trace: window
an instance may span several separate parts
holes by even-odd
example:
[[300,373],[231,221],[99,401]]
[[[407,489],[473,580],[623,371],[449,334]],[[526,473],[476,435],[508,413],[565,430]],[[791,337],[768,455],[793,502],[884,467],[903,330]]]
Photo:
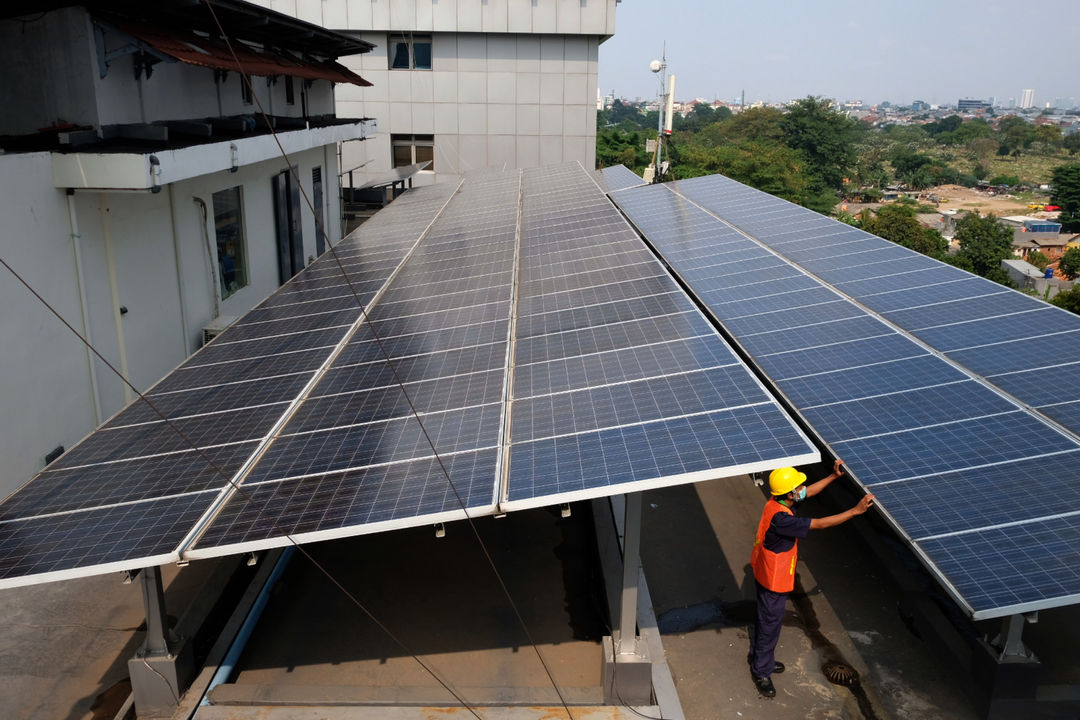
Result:
[[241,188],[238,186],[213,193],[212,199],[214,218],[214,226],[217,249],[218,274],[222,299],[227,298],[238,290],[248,285],[245,240],[243,228],[243,210]]
[[285,92],[287,105],[295,105],[295,99],[294,78],[291,76],[285,76]]
[[240,86],[242,93],[242,100],[243,104],[248,105],[253,104],[253,99],[251,85],[248,80],[241,74],[239,77]]
[[432,70],[432,41],[430,35],[415,35],[410,33],[404,34],[390,35],[388,41],[390,69],[415,69]]
[[434,171],[434,135],[391,135],[391,140],[393,167],[402,167],[417,163],[429,162],[423,170]]

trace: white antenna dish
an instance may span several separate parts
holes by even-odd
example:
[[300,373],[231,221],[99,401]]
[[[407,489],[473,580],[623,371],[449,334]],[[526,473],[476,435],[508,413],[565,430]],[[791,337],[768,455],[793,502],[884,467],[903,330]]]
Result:
[[659,73],[663,66],[660,60],[653,60],[650,64],[650,70],[655,73]]

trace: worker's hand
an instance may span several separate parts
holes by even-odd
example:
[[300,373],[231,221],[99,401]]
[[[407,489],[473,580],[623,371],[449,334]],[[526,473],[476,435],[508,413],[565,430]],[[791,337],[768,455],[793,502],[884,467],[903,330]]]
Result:
[[856,515],[860,515],[866,512],[873,503],[874,499],[874,495],[870,494],[867,494],[860,499],[860,501],[851,509]]
[[834,469],[833,474],[838,477],[842,476],[845,472],[843,465],[843,461],[840,459],[836,459],[834,463]]

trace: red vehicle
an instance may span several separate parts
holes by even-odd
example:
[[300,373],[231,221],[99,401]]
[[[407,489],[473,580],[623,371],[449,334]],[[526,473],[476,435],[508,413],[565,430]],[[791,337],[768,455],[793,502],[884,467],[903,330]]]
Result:
[[1054,205],[1047,205],[1043,206],[1043,211],[1057,211],[1061,209],[1060,206]]

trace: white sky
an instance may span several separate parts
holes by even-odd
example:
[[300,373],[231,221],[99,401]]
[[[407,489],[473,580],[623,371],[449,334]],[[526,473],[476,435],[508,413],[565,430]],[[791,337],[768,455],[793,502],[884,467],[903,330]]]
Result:
[[669,71],[677,75],[676,98],[683,101],[696,97],[731,101],[745,88],[747,102],[788,100],[812,94],[875,104],[883,100],[905,105],[918,98],[931,103],[954,104],[961,97],[1018,101],[1023,88],[1034,88],[1037,107],[1060,97],[1080,97],[1080,0],[1041,0],[1035,4],[992,0],[753,0],[624,0],[616,9],[616,35],[600,46],[599,87],[605,95],[613,90],[618,97],[656,97],[659,84],[647,65],[660,57],[666,41]]

